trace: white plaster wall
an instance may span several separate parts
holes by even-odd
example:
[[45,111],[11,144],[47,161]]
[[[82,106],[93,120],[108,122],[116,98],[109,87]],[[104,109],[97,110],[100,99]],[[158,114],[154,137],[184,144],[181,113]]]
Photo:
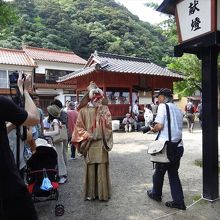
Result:
[[77,64],[61,63],[57,62],[41,61],[35,60],[35,61],[37,65],[36,69],[35,70],[36,73],[41,74],[45,74],[45,70],[47,69],[62,70],[71,71],[75,71],[80,69],[83,68],[84,65]]
[[33,73],[33,69],[35,68],[31,67],[24,66],[14,65],[10,65],[0,64],[0,68],[1,70],[16,71],[16,70],[19,71],[24,71],[24,73],[28,74],[27,73],[33,74],[31,73]]
[[36,93],[39,95],[54,95],[58,96],[64,92],[60,89],[47,89],[39,88],[41,89],[36,89]]
[[[33,69],[35,68],[31,67],[24,66],[14,65],[10,65],[0,64],[0,70],[9,71],[17,71],[22,72],[26,74],[31,74],[33,76]],[[6,87],[4,86],[2,87],[9,88],[9,76],[7,75],[4,81],[6,82],[0,82],[3,83],[7,86]],[[33,77],[31,78],[33,79]]]
[[63,92],[63,90],[59,90],[58,93],[58,94],[55,98],[61,101],[64,107],[65,104]]

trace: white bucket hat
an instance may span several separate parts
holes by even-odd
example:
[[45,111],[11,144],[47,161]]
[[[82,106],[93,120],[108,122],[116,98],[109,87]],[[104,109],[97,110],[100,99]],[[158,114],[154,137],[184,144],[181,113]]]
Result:
[[49,144],[48,143],[45,139],[39,138],[38,137],[35,141],[36,145],[36,147],[42,146],[51,147],[53,146]]

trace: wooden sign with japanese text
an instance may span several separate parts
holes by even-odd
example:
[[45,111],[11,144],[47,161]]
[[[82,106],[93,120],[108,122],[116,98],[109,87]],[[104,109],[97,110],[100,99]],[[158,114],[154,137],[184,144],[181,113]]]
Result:
[[[179,43],[190,40],[199,36],[200,36],[216,31],[217,27],[216,9],[217,5],[219,10],[220,4],[217,4],[220,0],[181,0],[177,3],[176,8],[176,16],[177,26],[179,34]],[[218,24],[218,29],[220,29],[220,24]],[[218,9],[218,13],[220,13],[219,11]]]

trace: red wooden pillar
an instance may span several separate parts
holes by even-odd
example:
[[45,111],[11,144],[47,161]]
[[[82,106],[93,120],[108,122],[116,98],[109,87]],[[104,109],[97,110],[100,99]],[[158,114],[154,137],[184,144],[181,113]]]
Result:
[[80,91],[76,90],[76,100],[79,104],[79,92]]
[[105,79],[105,75],[103,70],[102,74],[102,78],[103,90],[104,95],[106,98],[106,90]]
[[154,78],[152,77],[151,83],[152,87],[151,85],[152,89],[151,91],[152,95],[152,101],[154,104],[154,92],[155,88],[154,83]]
[[154,102],[154,88],[152,88],[151,93],[152,99],[153,104]]
[[129,88],[130,96],[130,108],[129,109],[131,113],[132,111],[132,101],[133,103],[132,96],[132,87]]

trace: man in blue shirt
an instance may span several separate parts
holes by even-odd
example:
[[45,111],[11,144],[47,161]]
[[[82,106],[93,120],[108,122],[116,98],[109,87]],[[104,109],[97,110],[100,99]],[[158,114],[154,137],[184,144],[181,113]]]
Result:
[[179,178],[178,171],[180,164],[180,160],[183,154],[182,130],[183,120],[183,115],[181,111],[173,102],[173,98],[171,90],[166,88],[160,90],[158,95],[158,99],[159,103],[157,114],[155,120],[155,125],[151,129],[151,131],[156,132],[160,132],[158,136],[158,140],[169,140],[168,131],[168,122],[167,117],[166,104],[168,105],[170,114],[171,132],[171,141],[176,143],[175,158],[174,162],[165,163],[161,163],[157,162],[155,166],[155,171],[153,175],[153,186],[152,190],[148,190],[147,193],[150,198],[156,201],[161,201],[163,183],[165,174],[167,171],[169,180],[173,201],[169,201],[164,204],[168,207],[180,209],[185,211],[186,207],[184,201],[182,186]]

